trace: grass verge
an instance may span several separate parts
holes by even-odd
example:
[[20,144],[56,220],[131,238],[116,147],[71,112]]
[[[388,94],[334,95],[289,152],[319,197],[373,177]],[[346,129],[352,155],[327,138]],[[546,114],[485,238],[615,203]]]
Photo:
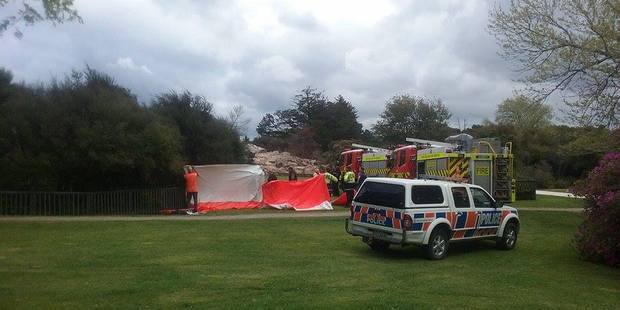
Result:
[[509,205],[520,209],[521,208],[583,208],[584,204],[584,199],[551,196],[537,195],[536,200],[519,200],[513,203],[509,203]]
[[412,308],[456,307],[463,308],[616,308],[620,303],[620,270],[580,261],[568,244],[580,220],[579,214],[523,211],[521,215],[523,224],[518,246],[514,251],[496,251],[493,242],[455,243],[444,261],[429,261],[423,258],[421,249],[396,247],[383,254],[373,252],[357,238],[347,235],[343,228],[343,220],[334,218],[206,222],[155,221],[149,222],[125,222],[1,223],[0,232],[4,237],[0,247],[0,309],[25,308],[147,308],[236,308],[240,306],[251,308]]

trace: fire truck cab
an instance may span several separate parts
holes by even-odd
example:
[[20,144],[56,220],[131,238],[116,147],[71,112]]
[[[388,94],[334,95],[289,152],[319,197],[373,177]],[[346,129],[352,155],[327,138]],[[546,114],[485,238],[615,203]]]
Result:
[[391,160],[388,164],[389,170],[388,176],[398,178],[406,178],[413,179],[417,177],[417,167],[416,163],[417,155],[417,147],[414,145],[406,145],[393,150]]
[[351,168],[353,172],[358,173],[361,165],[362,157],[364,150],[360,149],[353,149],[351,150],[346,150],[340,154],[339,162],[338,165],[338,169],[342,172],[346,171],[346,168],[349,167]]

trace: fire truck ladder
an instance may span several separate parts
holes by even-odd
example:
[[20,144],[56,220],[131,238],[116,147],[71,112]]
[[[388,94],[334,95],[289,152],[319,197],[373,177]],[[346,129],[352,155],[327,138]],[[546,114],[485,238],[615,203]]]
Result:
[[496,156],[494,161],[495,169],[494,196],[498,201],[511,202],[511,190],[512,176],[511,169],[511,157],[501,154]]
[[392,152],[391,151],[387,149],[371,146],[360,144],[353,143],[352,146],[352,147],[370,151],[381,152],[388,154]]

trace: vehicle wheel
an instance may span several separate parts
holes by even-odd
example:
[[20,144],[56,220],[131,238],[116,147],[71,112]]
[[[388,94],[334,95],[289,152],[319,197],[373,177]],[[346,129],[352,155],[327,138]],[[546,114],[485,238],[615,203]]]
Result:
[[505,250],[511,250],[516,246],[518,234],[517,225],[513,222],[509,222],[504,229],[502,237],[498,238],[497,243],[498,248]]
[[378,240],[371,240],[367,242],[367,243],[370,248],[375,251],[380,252],[386,251],[389,248],[390,244],[390,243],[384,241]]
[[434,229],[430,237],[429,243],[426,247],[427,257],[432,260],[439,260],[445,257],[446,253],[447,255],[449,245],[448,234],[445,229]]

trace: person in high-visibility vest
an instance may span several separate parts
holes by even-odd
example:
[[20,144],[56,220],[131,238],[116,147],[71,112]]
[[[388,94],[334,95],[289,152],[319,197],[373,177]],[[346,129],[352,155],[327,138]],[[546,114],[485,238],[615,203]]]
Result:
[[346,171],[343,177],[343,188],[346,194],[347,200],[346,207],[350,207],[351,205],[354,193],[354,189],[356,186],[356,177],[354,172],[352,171],[350,166],[346,166]]
[[335,176],[328,172],[326,170],[324,167],[320,167],[315,174],[316,175],[322,174],[326,183],[328,190],[329,191],[331,195],[333,195],[332,191],[333,189],[332,182],[338,182],[338,178],[335,177]]

